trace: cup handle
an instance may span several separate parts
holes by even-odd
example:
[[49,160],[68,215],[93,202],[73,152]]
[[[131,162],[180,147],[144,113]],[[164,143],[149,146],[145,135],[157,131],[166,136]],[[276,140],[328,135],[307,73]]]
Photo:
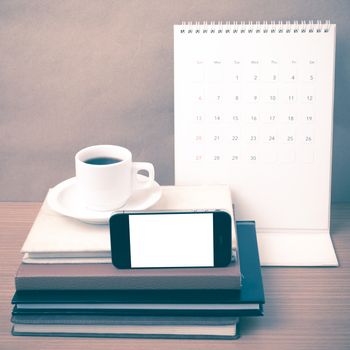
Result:
[[[135,190],[144,189],[150,187],[154,181],[155,177],[155,172],[154,167],[152,163],[144,162],[134,162],[132,163],[133,169],[133,189]],[[148,176],[146,177],[139,178],[137,175],[140,170],[144,170],[148,172]]]

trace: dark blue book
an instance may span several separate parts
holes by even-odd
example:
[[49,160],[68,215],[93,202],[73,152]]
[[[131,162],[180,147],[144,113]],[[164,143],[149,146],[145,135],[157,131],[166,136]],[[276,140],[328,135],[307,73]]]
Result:
[[242,290],[113,290],[87,291],[71,290],[21,291],[17,291],[14,296],[12,302],[15,306],[12,314],[91,314],[136,315],[191,315],[224,316],[255,316],[263,314],[264,294],[258,250],[255,227],[255,223],[251,221],[237,222],[237,231],[238,247],[242,278]]
[[12,331],[12,335],[46,336],[81,337],[104,337],[141,338],[206,339],[237,339],[239,336],[239,322],[238,318],[232,317],[214,317],[192,316],[131,316],[109,315],[80,315],[34,314],[32,315],[22,314],[12,316],[13,327]]

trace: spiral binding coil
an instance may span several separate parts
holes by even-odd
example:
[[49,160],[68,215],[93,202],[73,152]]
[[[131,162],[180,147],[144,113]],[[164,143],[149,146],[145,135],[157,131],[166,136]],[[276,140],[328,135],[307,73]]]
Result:
[[246,33],[250,34],[267,33],[328,33],[330,29],[331,25],[330,21],[328,20],[323,23],[319,20],[315,22],[313,21],[285,21],[287,22],[279,21],[272,21],[268,23],[267,21],[259,22],[260,21],[255,22],[251,21],[247,22],[242,21],[242,22],[235,21],[231,22],[228,21],[224,22],[193,22],[182,22],[180,30],[180,33],[189,34],[227,34]]

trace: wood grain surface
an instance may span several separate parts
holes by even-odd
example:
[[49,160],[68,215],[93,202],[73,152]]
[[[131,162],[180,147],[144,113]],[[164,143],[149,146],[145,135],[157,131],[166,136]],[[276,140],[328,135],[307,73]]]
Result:
[[241,339],[232,341],[120,339],[37,337],[15,337],[11,335],[11,300],[14,290],[14,276],[21,259],[20,249],[35,217],[40,207],[40,203],[0,203],[0,350],[53,349],[124,349],[182,349],[334,349],[350,349],[350,204],[337,204],[332,207],[332,237],[340,264],[339,268],[263,268],[263,274],[266,299],[265,316],[257,318],[241,318]]

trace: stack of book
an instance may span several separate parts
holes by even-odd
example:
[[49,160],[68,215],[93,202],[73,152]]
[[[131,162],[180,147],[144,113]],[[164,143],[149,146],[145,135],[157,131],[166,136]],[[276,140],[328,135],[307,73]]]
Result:
[[[233,225],[233,235],[234,259],[228,267],[220,268],[146,269],[121,270],[114,267],[111,262],[109,231],[108,225],[92,225],[59,215],[51,210],[45,201],[22,248],[24,256],[15,278],[16,291],[12,301],[14,305],[12,318],[14,335],[79,336],[173,338],[204,338],[233,339],[239,337],[238,322],[240,316],[258,316],[263,314],[264,296],[254,222],[239,222]],[[195,209],[218,208],[232,212],[230,190],[225,186],[178,187],[162,187],[162,199],[151,209]]]

